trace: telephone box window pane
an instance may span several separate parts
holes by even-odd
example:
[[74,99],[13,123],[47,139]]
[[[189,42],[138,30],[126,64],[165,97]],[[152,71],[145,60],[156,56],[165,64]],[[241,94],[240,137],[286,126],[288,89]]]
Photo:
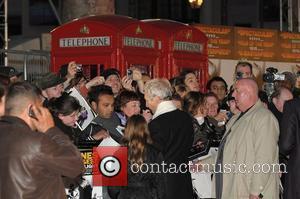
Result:
[[98,77],[98,74],[97,65],[90,65],[90,79],[92,79],[96,77],[97,75]]
[[97,64],[83,64],[82,66],[82,70],[83,74],[86,78],[90,80],[97,76],[98,76]]

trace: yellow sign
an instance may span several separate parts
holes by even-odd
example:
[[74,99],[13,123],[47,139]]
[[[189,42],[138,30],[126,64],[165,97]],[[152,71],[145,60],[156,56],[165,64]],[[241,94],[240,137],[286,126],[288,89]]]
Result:
[[234,49],[233,51],[234,44],[233,39],[233,27],[221,26],[206,25],[200,24],[202,25],[195,25],[194,27],[200,30],[204,33],[205,33],[208,39],[208,53],[209,57],[214,58],[227,58],[231,59],[233,56]]
[[81,151],[81,155],[83,162],[83,163],[85,167],[85,175],[90,175],[92,174],[93,166],[93,152],[89,149],[81,149],[83,150],[79,150]]

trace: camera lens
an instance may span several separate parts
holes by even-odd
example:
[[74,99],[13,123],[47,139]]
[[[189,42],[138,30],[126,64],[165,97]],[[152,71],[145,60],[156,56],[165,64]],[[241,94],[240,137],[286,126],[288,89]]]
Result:
[[237,72],[236,74],[236,78],[237,80],[242,79],[243,75],[243,73],[241,72]]
[[267,74],[263,74],[263,80],[268,83],[272,83],[274,80],[274,74],[270,73],[265,73]]

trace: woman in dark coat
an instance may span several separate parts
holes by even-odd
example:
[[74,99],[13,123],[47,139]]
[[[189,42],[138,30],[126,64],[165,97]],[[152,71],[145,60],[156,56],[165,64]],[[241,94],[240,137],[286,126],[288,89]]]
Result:
[[[155,169],[153,172],[142,173],[144,172],[138,172],[142,165],[146,164],[150,167],[149,165],[154,163],[161,164],[162,160],[162,155],[150,144],[152,143],[148,129],[147,123],[143,116],[139,115],[134,115],[128,119],[124,134],[123,145],[128,147],[128,186],[122,187],[108,187],[108,193],[112,199],[164,199],[165,183],[163,173],[155,173]],[[160,172],[163,170],[160,168]]]

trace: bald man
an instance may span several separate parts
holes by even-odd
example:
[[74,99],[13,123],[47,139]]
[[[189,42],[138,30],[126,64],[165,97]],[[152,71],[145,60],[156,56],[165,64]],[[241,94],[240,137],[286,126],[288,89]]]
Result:
[[227,124],[227,130],[220,145],[215,170],[216,199],[257,199],[261,198],[272,199],[277,199],[279,195],[279,191],[278,187],[279,179],[278,174],[273,170],[272,166],[278,164],[278,148],[277,144],[278,140],[279,132],[278,122],[271,112],[264,107],[258,96],[258,87],[256,82],[251,79],[239,79],[234,86],[233,98],[235,96],[236,103],[241,113],[234,116]]

